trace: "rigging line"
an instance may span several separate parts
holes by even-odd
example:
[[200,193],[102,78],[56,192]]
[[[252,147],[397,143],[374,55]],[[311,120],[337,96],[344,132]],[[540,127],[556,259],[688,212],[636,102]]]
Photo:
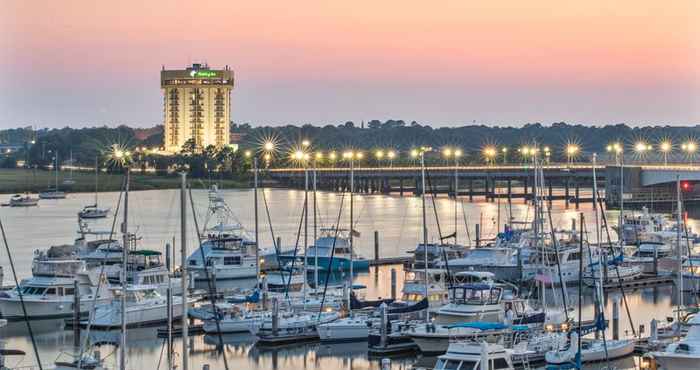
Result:
[[[441,229],[438,215],[436,203],[435,201],[436,195],[435,187],[433,187],[431,180],[430,172],[426,170],[428,182],[428,186],[431,191],[431,200],[436,220],[439,236],[440,237],[439,242],[437,246],[439,250],[441,250],[443,259],[445,263],[446,277],[448,283],[448,287],[452,288],[452,281],[447,254],[443,245],[443,238],[441,233]],[[428,247],[426,244],[424,247],[424,253],[428,254]],[[456,230],[454,236],[456,243]],[[454,201],[457,201],[456,197]],[[425,267],[427,270],[428,266]],[[428,278],[426,275],[426,279]]]
[[[683,223],[686,240],[686,244],[688,252],[688,260],[690,268],[691,276],[695,278],[695,271],[693,266],[692,257],[692,250],[689,238],[687,222],[687,220],[684,216],[683,221]],[[697,284],[693,284],[693,290],[696,294],[697,292]],[[682,271],[680,275],[682,279]]]
[[[341,198],[338,215],[336,222],[334,235],[330,258],[327,270],[328,272],[325,277],[324,288],[321,302],[319,312],[317,317],[317,321],[320,321],[320,316],[323,311],[323,306],[324,308],[326,294],[330,276],[332,273],[332,263],[334,258],[335,252],[335,248],[340,226],[340,224],[342,217],[342,213],[345,196],[345,192],[343,192]],[[350,277],[351,291],[352,289],[352,277]],[[351,307],[348,307],[348,311],[351,312],[352,311]],[[348,294],[352,294],[351,292]]]
[[266,213],[268,223],[272,239],[274,250],[275,248],[275,254],[278,265],[281,266],[279,255],[281,246],[277,245],[277,241],[275,235],[274,229],[272,223],[266,196],[264,191],[265,190],[261,191]]
[[[637,335],[632,318],[630,309],[628,303],[627,297],[622,285],[622,278],[621,280],[619,269],[617,265],[615,265],[615,269],[617,277],[618,282],[618,286],[620,290],[625,308],[633,335],[636,337]],[[608,246],[608,248],[612,254],[614,259],[614,252],[606,216],[603,207],[602,199],[600,198],[600,194],[598,190],[596,197],[598,199],[600,212],[602,216],[603,228],[605,230]]]
[[37,361],[39,369],[43,370],[43,366],[40,358],[38,349],[34,335],[33,330],[29,321],[25,304],[22,291],[19,287],[19,282],[17,277],[13,259],[11,255],[10,249],[7,240],[6,235],[2,221],[0,219],[0,230],[2,234],[2,237],[8,257],[12,272],[22,309],[24,320],[28,329],[32,345]]
[[[566,290],[565,286],[566,284],[564,280],[562,275],[560,261],[558,243],[554,230],[552,218],[552,206],[549,202],[548,209],[548,216],[551,236],[555,251],[556,261],[558,274],[563,302],[565,315],[567,321],[569,320],[568,311],[568,306]],[[579,258],[583,258],[583,256],[579,256]],[[578,273],[582,274],[582,270]]]
[[[289,289],[294,271],[294,267],[297,257],[297,256],[301,234],[301,230],[306,216],[306,207],[302,207],[302,211],[300,219],[299,226],[297,231],[297,235],[289,273],[289,277],[287,283],[285,287],[285,299],[290,300],[289,293]],[[284,278],[284,269],[280,264],[280,273],[283,280]],[[304,284],[306,284],[306,276],[304,276]],[[304,261],[306,264],[306,254],[304,257]],[[306,202],[306,194],[305,196],[305,204]],[[279,254],[278,256],[278,262],[279,260]]]
[[[214,316],[218,334],[219,343],[218,347],[222,354],[224,353],[224,347],[220,324],[219,310],[215,302],[216,289],[213,286],[212,277],[209,273],[207,264],[205,259],[204,250],[202,246],[202,237],[200,232],[196,210],[192,193],[192,187],[188,185],[188,189],[194,224],[199,244],[200,253],[204,267],[205,278],[207,279],[208,288],[209,292],[210,302],[214,311]],[[225,355],[223,356],[225,369],[228,370],[228,361]],[[183,292],[183,301],[185,298],[185,292]],[[188,278],[188,276],[182,276],[182,278]],[[184,266],[185,261],[182,261]]]
[[471,237],[468,225],[468,220],[465,209],[463,200],[461,203],[462,212],[463,214],[463,218],[467,236],[468,246],[469,247],[471,248],[472,244],[471,243]]
[[[433,188],[431,180],[430,171],[426,169],[427,180],[428,182],[428,186],[431,192],[431,200],[436,221],[438,231],[438,235],[440,243],[441,245],[443,239],[441,229],[437,208],[435,201],[435,197],[436,195],[434,187]],[[427,246],[425,246],[426,250],[426,254],[427,252]],[[425,189],[422,190],[425,191]]]
[[[104,270],[106,265],[104,259],[101,263],[100,272],[98,276],[98,284],[95,292],[91,309],[94,318],[96,316],[97,304],[97,299],[99,295],[102,284],[102,280],[105,275]],[[115,211],[113,217],[112,227],[110,230],[110,235],[108,243],[112,243],[112,237],[115,231],[116,224],[116,220],[118,217],[123,196],[126,178],[123,177],[122,187],[120,191]],[[84,343],[81,340],[81,345],[79,351],[78,364],[78,368],[81,368],[83,355],[85,350],[88,346],[92,321],[90,319],[90,315],[88,315],[88,322],[86,326],[86,335]],[[106,250],[105,249],[105,258],[110,251]],[[74,325],[80,325],[79,321],[78,323],[74,323]]]

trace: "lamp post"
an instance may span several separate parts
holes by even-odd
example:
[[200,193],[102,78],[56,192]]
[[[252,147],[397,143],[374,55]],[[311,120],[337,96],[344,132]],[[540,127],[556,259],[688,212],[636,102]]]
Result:
[[697,150],[697,144],[693,141],[689,141],[681,145],[681,149],[685,152],[689,160],[689,164],[692,165],[695,154]]
[[659,145],[659,148],[663,155],[664,161],[664,166],[668,166],[668,155],[671,151],[672,149],[672,145],[671,141],[665,140],[666,141],[662,141]]
[[503,147],[501,150],[503,157],[503,164],[506,164],[507,162],[507,157],[508,149],[507,147]]
[[387,156],[389,160],[390,166],[391,167],[393,168],[393,161],[396,155],[396,153],[392,150],[391,150],[387,152]]

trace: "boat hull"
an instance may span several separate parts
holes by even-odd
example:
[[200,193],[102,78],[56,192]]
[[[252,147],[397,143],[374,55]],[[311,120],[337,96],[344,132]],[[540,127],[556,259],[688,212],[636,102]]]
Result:
[[[255,266],[247,266],[231,268],[221,267],[215,267],[209,266],[207,270],[210,276],[214,278],[213,280],[219,281],[252,278],[256,277],[257,272]],[[209,280],[204,270],[205,269],[188,267],[189,271],[194,277],[195,281],[208,281]]]
[[671,353],[667,354],[661,353],[655,353],[653,356],[658,365],[665,370],[683,370],[697,368],[700,357],[691,355],[679,354]]
[[[330,271],[350,271],[350,259],[342,257],[333,257],[332,262],[330,257],[322,256],[318,256],[318,269],[328,271],[329,263],[330,263]],[[352,260],[352,266],[354,271],[363,271],[369,269],[369,261],[365,259]],[[295,259],[293,256],[285,255],[280,255],[279,259],[282,264],[285,264]],[[316,266],[316,258],[313,256],[309,256],[306,260],[307,266]],[[296,257],[300,259],[304,257]]]
[[[31,319],[47,319],[72,317],[74,313],[72,300],[32,300],[24,299],[24,305],[27,312],[27,317]],[[18,298],[5,298],[0,300],[0,315],[4,318],[10,321],[20,320],[24,320],[24,313],[21,302]],[[82,301],[81,303],[80,314],[87,314],[91,309],[93,305],[93,301],[87,302]],[[105,299],[96,300],[98,305],[108,301]]]

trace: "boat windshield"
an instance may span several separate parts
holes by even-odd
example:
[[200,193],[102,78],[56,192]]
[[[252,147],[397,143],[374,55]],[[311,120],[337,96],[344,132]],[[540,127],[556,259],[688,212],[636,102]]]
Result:
[[476,368],[477,361],[465,360],[443,359],[439,359],[435,367],[436,370],[472,370]]
[[502,289],[498,287],[491,287],[485,284],[481,285],[474,285],[460,286],[451,288],[451,294],[454,303],[461,304],[479,305],[498,304],[501,298]]

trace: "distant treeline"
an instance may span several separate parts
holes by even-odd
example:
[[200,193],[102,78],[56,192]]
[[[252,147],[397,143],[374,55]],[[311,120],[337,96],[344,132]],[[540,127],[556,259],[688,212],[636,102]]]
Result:
[[[516,127],[497,127],[482,125],[434,128],[429,125],[399,120],[378,121],[372,120],[367,122],[347,122],[337,125],[315,126],[311,125],[293,126],[254,126],[248,123],[231,125],[232,138],[240,145],[239,153],[218,152],[210,148],[203,153],[189,148],[179,156],[164,157],[151,155],[147,152],[141,152],[141,159],[159,168],[177,165],[196,167],[204,166],[206,172],[219,165],[216,160],[225,158],[232,173],[244,173],[248,164],[242,153],[249,151],[257,154],[266,140],[276,141],[276,161],[286,161],[288,152],[306,140],[311,141],[311,150],[327,151],[332,150],[340,151],[350,148],[368,151],[393,149],[399,152],[398,162],[413,148],[420,146],[439,148],[446,146],[459,147],[465,154],[463,162],[482,162],[481,151],[486,146],[507,147],[511,157],[507,160],[516,160],[518,148],[525,145],[548,145],[552,152],[552,161],[565,160],[564,146],[570,142],[580,145],[582,156],[595,152],[605,153],[607,144],[617,141],[624,143],[631,151],[636,142],[643,141],[655,147],[663,140],[670,140],[674,146],[672,158],[682,158],[681,143],[700,138],[700,126],[686,127],[662,126],[632,127],[622,124],[595,127],[569,124],[563,122],[544,125],[537,123]],[[163,135],[162,125],[147,129],[137,129],[120,126],[115,128],[101,127],[74,129],[69,128],[33,130],[29,128],[0,130],[0,144],[13,145],[24,148],[3,154],[0,166],[9,167],[18,160],[27,160],[30,165],[45,166],[51,163],[54,154],[57,150],[63,164],[71,154],[76,165],[94,166],[95,158],[110,150],[113,144],[132,149],[161,147]]]

